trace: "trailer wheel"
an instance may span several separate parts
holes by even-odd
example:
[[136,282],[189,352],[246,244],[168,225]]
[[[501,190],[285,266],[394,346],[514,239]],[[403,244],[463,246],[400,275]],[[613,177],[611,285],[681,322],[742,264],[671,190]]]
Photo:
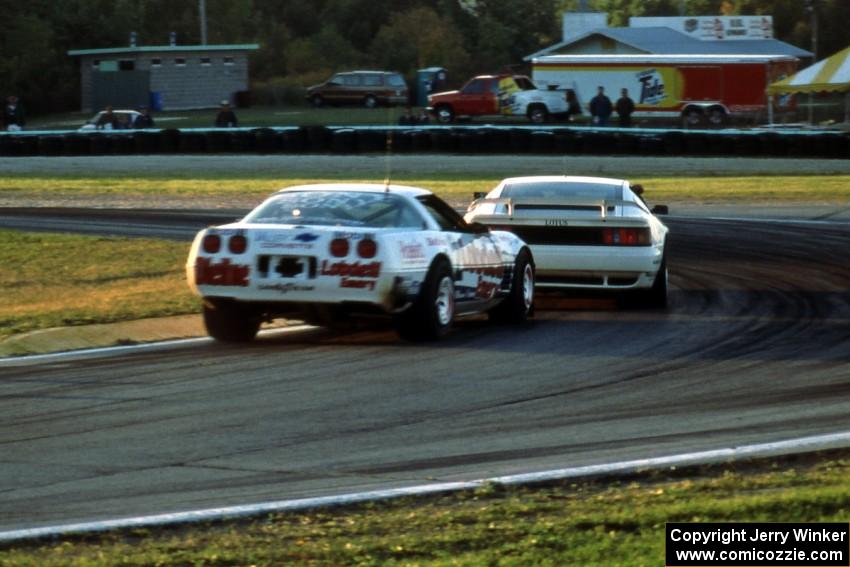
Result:
[[311,96],[310,101],[313,106],[317,108],[322,107],[324,104],[324,100],[322,96],[317,94]]
[[723,126],[726,122],[727,118],[725,111],[721,108],[711,108],[708,113],[707,120],[710,125],[717,127]]
[[687,109],[683,113],[683,121],[686,127],[695,127],[700,125],[703,121],[704,116],[701,109],[692,107]]
[[378,104],[377,98],[373,95],[370,94],[365,97],[363,101],[365,107],[368,108],[376,108]]

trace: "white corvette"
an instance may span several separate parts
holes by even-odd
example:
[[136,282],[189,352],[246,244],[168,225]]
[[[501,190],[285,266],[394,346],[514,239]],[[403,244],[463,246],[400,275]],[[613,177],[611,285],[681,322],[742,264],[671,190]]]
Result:
[[464,219],[512,232],[529,244],[536,261],[536,285],[540,288],[568,289],[575,288],[614,291],[628,291],[644,305],[651,307],[666,307],[667,289],[667,266],[665,250],[668,229],[654,214],[666,214],[667,207],[658,206],[650,210],[641,197],[642,188],[620,179],[570,176],[536,176],[506,179],[482,198],[477,198],[469,207]]
[[203,314],[207,332],[218,340],[236,342],[253,340],[262,322],[278,316],[288,316],[319,325],[331,324],[348,318],[384,316],[392,319],[400,335],[411,340],[435,340],[448,331],[455,316],[486,312],[499,321],[522,322],[529,316],[533,306],[534,264],[529,249],[516,235],[465,222],[451,207],[427,190],[404,186],[339,183],[291,187],[275,193],[239,222],[205,229],[195,237],[186,266],[188,285],[203,298]]

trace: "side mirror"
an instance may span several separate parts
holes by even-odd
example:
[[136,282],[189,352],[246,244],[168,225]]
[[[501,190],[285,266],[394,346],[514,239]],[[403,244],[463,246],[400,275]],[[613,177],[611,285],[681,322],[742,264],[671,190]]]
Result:
[[651,209],[651,213],[655,215],[665,215],[669,214],[669,210],[667,205],[656,205]]
[[473,199],[481,199],[486,197],[487,193],[485,192],[474,192],[473,195]]
[[489,232],[489,227],[483,224],[476,222],[467,223],[470,232],[474,234],[483,234]]

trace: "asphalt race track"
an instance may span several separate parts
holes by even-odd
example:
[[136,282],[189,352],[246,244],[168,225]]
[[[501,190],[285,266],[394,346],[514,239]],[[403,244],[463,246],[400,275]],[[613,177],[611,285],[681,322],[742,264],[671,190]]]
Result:
[[671,301],[668,311],[617,310],[607,300],[546,297],[534,321],[520,328],[492,326],[483,319],[461,321],[452,335],[438,344],[412,345],[381,329],[333,333],[321,330],[267,336],[248,346],[197,344],[126,354],[0,363],[0,530],[5,530],[485,477],[673,454],[850,430],[850,223],[686,219],[670,218]]

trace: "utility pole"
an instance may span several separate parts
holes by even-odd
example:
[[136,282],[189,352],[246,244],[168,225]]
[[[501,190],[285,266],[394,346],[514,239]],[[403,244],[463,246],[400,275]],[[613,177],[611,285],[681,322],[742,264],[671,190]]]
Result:
[[206,9],[206,4],[205,0],[199,0],[200,29],[201,37],[201,45],[207,45],[207,32]]
[[810,24],[812,36],[812,43],[811,50],[814,55],[814,61],[818,61],[818,28],[817,5],[816,0],[805,0],[806,10],[810,16]]

